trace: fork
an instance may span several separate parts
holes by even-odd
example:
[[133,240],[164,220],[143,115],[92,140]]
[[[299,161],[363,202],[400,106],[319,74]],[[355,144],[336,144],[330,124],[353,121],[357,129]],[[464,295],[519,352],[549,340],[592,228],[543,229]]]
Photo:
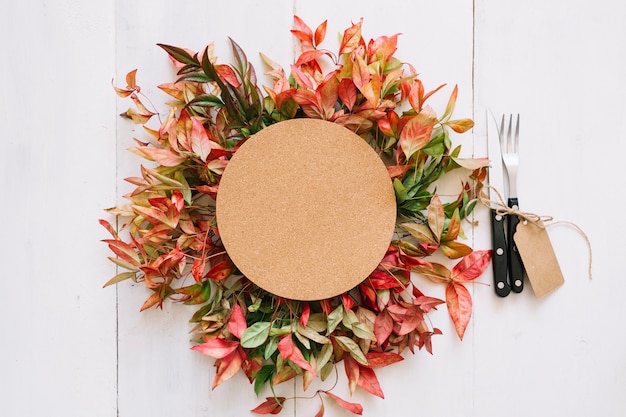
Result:
[[[517,188],[517,175],[519,163],[519,138],[520,118],[518,113],[517,115],[513,135],[513,115],[511,114],[509,118],[505,136],[505,115],[502,116],[502,121],[500,127],[500,137],[502,153],[502,157],[507,173],[509,181],[509,190],[507,202],[508,207],[518,211],[519,207]],[[507,237],[509,278],[511,291],[518,293],[522,291],[524,282],[524,269],[522,261],[513,237],[519,223],[519,217],[516,215],[509,215],[507,221]]]

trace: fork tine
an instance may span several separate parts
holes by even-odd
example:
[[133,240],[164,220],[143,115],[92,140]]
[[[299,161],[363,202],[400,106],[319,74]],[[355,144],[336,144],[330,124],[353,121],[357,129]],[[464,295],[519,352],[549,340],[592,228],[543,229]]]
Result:
[[514,153],[519,153],[519,138],[520,116],[518,112],[517,117],[515,131],[514,141],[512,151]]
[[506,139],[504,135],[505,129],[505,116],[503,113],[499,129],[499,134],[500,142],[501,152],[506,152]]

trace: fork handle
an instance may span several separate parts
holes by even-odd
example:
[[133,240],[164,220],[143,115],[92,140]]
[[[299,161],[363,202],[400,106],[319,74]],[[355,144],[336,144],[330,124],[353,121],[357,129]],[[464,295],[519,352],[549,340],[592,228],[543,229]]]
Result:
[[507,262],[508,254],[506,244],[506,237],[504,225],[504,215],[498,214],[496,210],[492,209],[491,214],[492,244],[492,261],[494,280],[494,288],[497,295],[501,297],[505,297],[509,294],[511,289],[507,280],[507,271],[508,273]]
[[[507,239],[508,245],[508,258],[509,280],[512,291],[516,293],[522,292],[524,284],[524,267],[517,247],[513,238],[520,220],[517,215],[508,215]],[[518,209],[519,207],[517,198],[508,198],[508,207]]]

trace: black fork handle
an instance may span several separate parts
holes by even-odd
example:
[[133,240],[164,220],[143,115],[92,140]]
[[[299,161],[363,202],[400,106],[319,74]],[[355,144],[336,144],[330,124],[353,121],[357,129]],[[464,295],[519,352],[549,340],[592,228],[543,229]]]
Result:
[[[524,268],[522,260],[513,238],[520,220],[518,216],[514,214],[508,216],[507,238],[508,246],[508,258],[509,280],[512,292],[518,293],[522,292],[524,285]],[[509,208],[518,209],[518,198],[508,198],[508,204]]]

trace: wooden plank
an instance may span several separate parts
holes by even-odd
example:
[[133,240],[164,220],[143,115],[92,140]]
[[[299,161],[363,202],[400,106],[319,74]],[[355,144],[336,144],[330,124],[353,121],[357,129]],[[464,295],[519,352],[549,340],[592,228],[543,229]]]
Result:
[[[625,415],[626,406],[620,394],[626,385],[623,355],[626,339],[618,324],[624,309],[621,296],[626,288],[618,259],[625,246],[621,241],[626,229],[613,202],[624,184],[626,170],[621,160],[626,145],[621,138],[626,110],[622,96],[626,88],[623,75],[626,47],[625,24],[626,8],[622,3],[603,1],[591,3],[582,1],[525,2],[478,0],[476,4],[476,112],[480,115],[487,106],[497,113],[521,112],[519,191],[521,209],[576,223],[587,233],[592,243],[595,261],[593,282],[588,279],[588,250],[584,240],[573,228],[565,225],[550,227],[549,233],[565,278],[564,286],[538,301],[529,289],[501,300],[485,291],[476,291],[475,330],[475,415],[505,414],[511,416],[546,415]],[[480,235],[482,241],[487,242],[487,236]]]
[[108,248],[98,240],[108,237],[97,221],[115,198],[115,118],[111,110],[115,104],[108,83],[114,69],[113,1],[90,3],[74,1],[56,2],[32,1],[7,4],[0,18],[0,49],[4,52],[0,70],[0,110],[3,132],[0,166],[3,200],[0,210],[3,228],[3,238],[0,271],[5,291],[0,307],[2,343],[0,391],[1,414],[9,416],[63,415],[68,416],[114,416],[116,412],[116,353],[115,290],[103,291],[102,284],[115,269],[106,259]]

